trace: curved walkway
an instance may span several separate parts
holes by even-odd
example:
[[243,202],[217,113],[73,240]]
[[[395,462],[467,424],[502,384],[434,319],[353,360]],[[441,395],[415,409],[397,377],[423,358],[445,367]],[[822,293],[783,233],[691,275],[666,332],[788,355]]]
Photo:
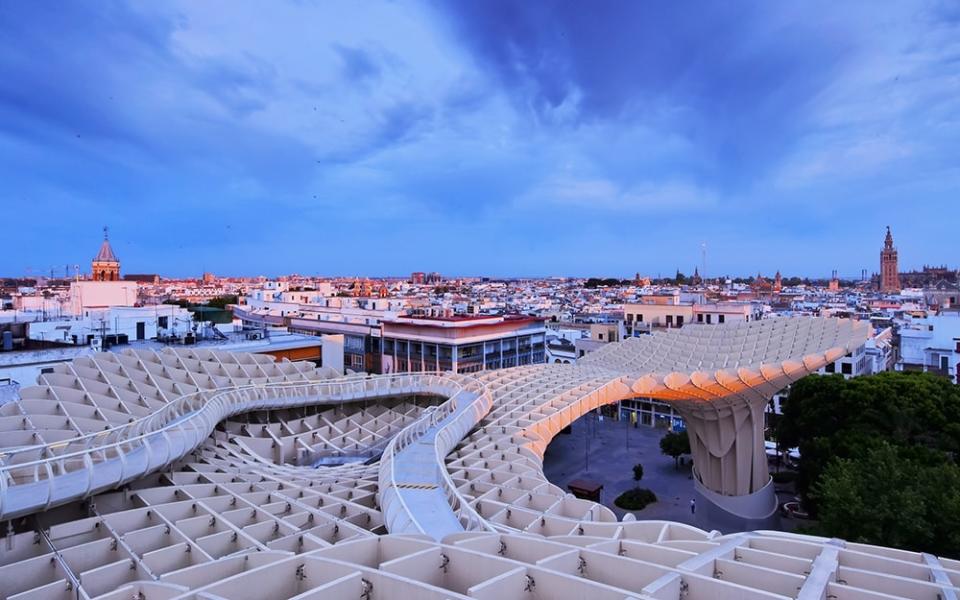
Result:
[[[462,386],[449,377],[429,374],[408,374],[346,379],[315,383],[284,383],[246,386],[209,393],[184,396],[157,412],[132,423],[61,443],[10,449],[0,454],[0,520],[7,520],[82,499],[164,469],[192,451],[212,434],[218,422],[244,412],[376,399],[404,394],[429,394],[453,397],[461,392]],[[456,414],[475,414],[468,410],[473,403],[463,402],[463,407]],[[107,438],[114,440],[107,444],[97,442]],[[36,454],[45,457],[31,460]],[[434,426],[447,426],[447,421]]]
[[[38,511],[70,497],[89,497],[101,486],[121,486],[153,468],[163,470],[129,488],[98,493],[86,506],[89,517],[71,520],[58,512],[38,515],[35,532],[18,520],[0,545],[0,591],[10,598],[96,597],[101,600],[141,597],[148,599],[372,597],[473,598],[589,597],[593,599],[823,598],[952,597],[960,580],[960,563],[909,552],[769,531],[727,536],[672,522],[619,520],[609,509],[572,497],[543,478],[542,455],[551,437],[583,413],[633,394],[649,393],[684,406],[700,423],[697,464],[721,468],[702,474],[706,483],[753,487],[764,475],[750,470],[753,427],[751,406],[769,390],[814,369],[861,341],[863,330],[847,322],[821,319],[684,330],[611,345],[581,365],[536,365],[466,376],[408,375],[317,382],[324,375],[305,364],[191,350],[87,356],[46,375],[13,406],[0,407],[0,442],[5,447],[0,482],[3,502],[27,502],[9,488],[36,485]],[[392,438],[380,464],[311,469],[290,464],[322,439],[346,450]],[[300,408],[327,398],[373,399],[414,392],[441,394],[447,402],[426,411],[416,402],[312,411]],[[228,422],[211,436],[216,422],[232,412],[271,408],[254,423]],[[721,471],[742,465],[749,470],[726,480]]]

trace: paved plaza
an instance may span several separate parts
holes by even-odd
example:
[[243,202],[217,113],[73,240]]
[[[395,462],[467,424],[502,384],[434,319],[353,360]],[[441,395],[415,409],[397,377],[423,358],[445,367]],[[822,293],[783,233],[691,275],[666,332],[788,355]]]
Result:
[[[588,479],[603,483],[602,503],[610,508],[621,518],[627,512],[633,512],[638,520],[649,519],[678,521],[707,529],[716,529],[690,513],[690,500],[694,497],[689,458],[677,470],[674,459],[661,453],[659,442],[667,430],[641,426],[634,427],[627,422],[605,417],[601,423],[594,412],[582,417],[573,424],[572,433],[557,435],[549,445],[544,460],[544,471],[550,481],[566,490],[568,482],[575,479]],[[637,485],[632,478],[632,466],[640,462],[644,468],[644,476],[638,486],[651,489],[659,500],[640,511],[626,511],[615,506],[613,501],[621,493]],[[589,438],[589,469],[586,461]]]

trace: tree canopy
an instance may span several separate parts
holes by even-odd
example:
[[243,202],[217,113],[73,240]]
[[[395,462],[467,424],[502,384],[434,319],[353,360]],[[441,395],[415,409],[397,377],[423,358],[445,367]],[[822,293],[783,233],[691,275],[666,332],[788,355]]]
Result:
[[681,455],[690,453],[691,451],[688,434],[686,430],[678,432],[668,432],[660,441],[661,452],[665,455],[673,457],[675,461],[675,467],[678,467],[678,460]]
[[624,280],[613,278],[597,278],[591,277],[584,282],[584,287],[591,289],[601,287],[616,287],[622,285],[628,285],[632,283],[628,280]]
[[238,295],[222,295],[210,299],[206,304],[208,307],[225,309],[228,304],[238,304]]
[[944,454],[916,448],[897,447],[882,441],[856,459],[834,459],[827,466],[812,492],[818,498],[820,526],[824,533],[856,542],[887,545],[955,557],[960,553],[960,467],[945,458]]
[[846,380],[840,375],[807,377],[793,385],[776,430],[781,447],[797,446],[801,453],[797,487],[808,510],[820,519],[821,533],[859,541],[955,555],[960,547],[960,493],[957,457],[960,452],[960,389],[948,380],[928,373],[888,373]]

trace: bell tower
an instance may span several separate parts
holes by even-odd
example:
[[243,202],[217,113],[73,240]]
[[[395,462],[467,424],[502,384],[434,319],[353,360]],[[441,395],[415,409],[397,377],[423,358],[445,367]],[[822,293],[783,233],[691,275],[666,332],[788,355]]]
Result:
[[95,281],[120,281],[120,263],[113,251],[108,239],[108,227],[103,227],[104,239],[98,253],[92,262],[92,279]]
[[880,291],[884,293],[899,293],[901,289],[899,280],[898,263],[898,252],[894,245],[891,231],[888,225],[883,249],[880,254]]

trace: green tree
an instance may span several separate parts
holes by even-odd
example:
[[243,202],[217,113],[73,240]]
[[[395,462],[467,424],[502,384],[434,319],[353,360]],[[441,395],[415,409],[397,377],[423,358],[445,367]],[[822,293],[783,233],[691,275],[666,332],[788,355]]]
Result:
[[822,534],[839,537],[856,542],[884,545],[956,557],[960,555],[960,467],[948,460],[945,454],[920,447],[897,447],[886,442],[881,442],[861,456],[853,459],[835,459],[830,462],[811,491],[819,500],[819,528]]
[[960,449],[960,389],[947,379],[926,373],[888,373],[846,380],[840,375],[806,377],[793,385],[777,427],[777,438],[783,447],[799,446],[801,455],[796,485],[806,508],[820,520],[819,534],[956,556],[960,550],[960,466],[956,465]]
[[896,446],[918,446],[955,455],[960,451],[960,390],[947,379],[924,373],[899,373],[891,372],[846,380],[840,375],[807,377],[794,384],[783,407],[783,415],[778,424],[777,437],[782,447],[798,447],[801,453],[797,489],[808,502],[807,508],[815,512],[818,500],[808,494],[833,457],[854,458],[862,455],[884,440]]
[[663,454],[674,458],[675,462],[675,468],[679,469],[679,457],[684,454],[689,454],[691,451],[687,430],[677,432],[668,432],[660,441],[660,447]]
[[225,309],[228,304],[236,304],[238,301],[238,295],[223,295],[211,299],[207,302],[207,306],[212,308],[216,308]]

